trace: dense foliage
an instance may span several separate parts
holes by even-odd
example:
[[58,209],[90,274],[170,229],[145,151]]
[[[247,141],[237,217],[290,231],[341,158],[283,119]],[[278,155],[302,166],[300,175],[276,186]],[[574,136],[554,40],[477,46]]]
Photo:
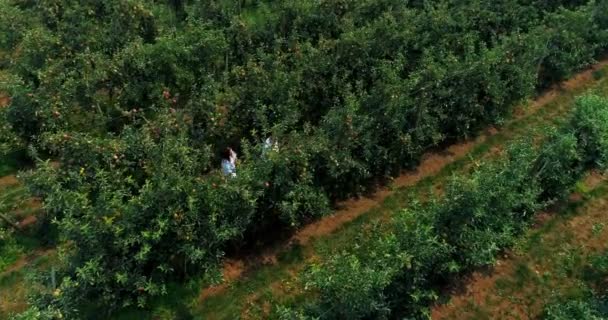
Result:
[[[374,229],[365,235],[352,252],[344,252],[321,264],[312,265],[306,273],[305,282],[307,288],[318,296],[318,302],[294,310],[322,319],[376,319],[412,317],[427,317],[429,304],[437,298],[437,290],[454,276],[475,268],[493,264],[499,252],[512,245],[518,235],[522,233],[535,212],[566,196],[585,171],[591,168],[606,168],[596,147],[608,126],[608,99],[593,95],[588,95],[577,99],[575,112],[569,121],[551,135],[539,146],[522,142],[509,147],[504,158],[480,164],[470,175],[457,175],[451,180],[443,196],[394,214],[391,231]],[[278,318],[286,314],[285,308],[279,308]]]
[[[164,294],[166,280],[213,268],[229,247],[245,244],[270,230],[295,228],[328,212],[333,200],[359,193],[377,181],[417,162],[424,151],[443,142],[466,137],[486,125],[500,123],[514,105],[541,87],[591,63],[608,45],[608,12],[604,1],[563,0],[559,1],[464,0],[418,1],[387,0],[213,1],[91,0],[0,0],[0,40],[1,64],[12,76],[0,86],[12,96],[11,105],[2,112],[10,124],[8,137],[18,136],[40,163],[29,176],[29,187],[44,200],[45,208],[67,246],[60,290],[41,300],[70,314],[84,300],[98,300],[103,306],[144,305],[150,295]],[[490,237],[499,245],[506,245],[518,225],[499,225],[500,219],[516,206],[520,217],[535,209],[536,187],[499,209],[490,230],[485,230],[463,213],[452,223],[468,237]],[[462,198],[486,210],[492,199],[475,198],[481,183],[488,183],[499,188],[498,199],[515,189],[515,181],[505,186],[491,174],[501,166],[479,174],[478,181],[467,181]],[[219,174],[219,153],[230,145],[241,154],[237,177],[229,180]],[[496,248],[483,247],[465,254],[459,264],[487,264]],[[388,283],[383,278],[396,274],[378,274],[365,291],[370,298],[383,295],[371,286]],[[263,152],[262,141],[271,135],[279,149]],[[546,177],[557,186],[548,193],[560,193],[569,182]],[[450,251],[474,239],[453,238]],[[604,137],[589,141],[589,149],[605,144]],[[599,132],[591,122],[583,135]],[[522,180],[524,168],[510,173]],[[424,279],[407,279],[412,287]],[[422,239],[426,246],[444,246]],[[566,137],[559,147],[569,148]],[[379,304],[374,312],[387,309]]]
[[551,320],[570,320],[574,319],[589,320],[604,320],[608,318],[606,302],[603,302],[594,297],[589,297],[588,299],[570,300],[553,304],[547,307],[544,315],[544,319]]

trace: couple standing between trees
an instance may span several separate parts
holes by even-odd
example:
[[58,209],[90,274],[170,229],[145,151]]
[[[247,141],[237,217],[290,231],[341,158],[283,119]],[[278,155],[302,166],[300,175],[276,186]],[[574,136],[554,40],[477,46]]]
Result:
[[[225,176],[236,177],[236,167],[237,155],[235,151],[231,147],[227,147],[221,154],[222,159],[221,164],[222,171]],[[262,152],[262,156],[265,156],[270,149],[278,150],[278,146],[272,137],[268,137],[264,142]]]

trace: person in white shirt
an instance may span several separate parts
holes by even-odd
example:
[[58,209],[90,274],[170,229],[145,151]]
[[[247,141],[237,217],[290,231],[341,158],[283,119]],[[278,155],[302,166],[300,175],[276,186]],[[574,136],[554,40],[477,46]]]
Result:
[[271,137],[273,136],[270,136],[266,138],[263,145],[262,154],[264,156],[266,156],[269,151],[272,150],[276,152],[278,152],[279,148],[277,142]]

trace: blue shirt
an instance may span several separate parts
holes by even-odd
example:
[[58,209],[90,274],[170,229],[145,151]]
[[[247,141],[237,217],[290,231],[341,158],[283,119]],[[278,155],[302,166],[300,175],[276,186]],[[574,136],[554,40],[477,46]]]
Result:
[[227,159],[223,159],[221,163],[222,170],[225,175],[237,176],[236,175],[236,168],[234,163]]

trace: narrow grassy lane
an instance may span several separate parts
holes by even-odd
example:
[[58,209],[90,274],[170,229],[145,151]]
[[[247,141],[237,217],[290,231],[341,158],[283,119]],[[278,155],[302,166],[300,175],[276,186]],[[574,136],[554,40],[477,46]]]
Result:
[[40,204],[38,200],[30,198],[26,190],[16,176],[18,170],[22,169],[24,162],[19,154],[0,157],[0,214],[11,222],[2,221],[3,234],[0,234],[0,319],[8,319],[10,314],[24,310],[27,306],[27,296],[33,289],[26,279],[28,270],[45,265],[53,255],[53,250],[49,249],[46,242],[50,235],[44,233],[49,232],[38,224],[38,217],[41,213]]

